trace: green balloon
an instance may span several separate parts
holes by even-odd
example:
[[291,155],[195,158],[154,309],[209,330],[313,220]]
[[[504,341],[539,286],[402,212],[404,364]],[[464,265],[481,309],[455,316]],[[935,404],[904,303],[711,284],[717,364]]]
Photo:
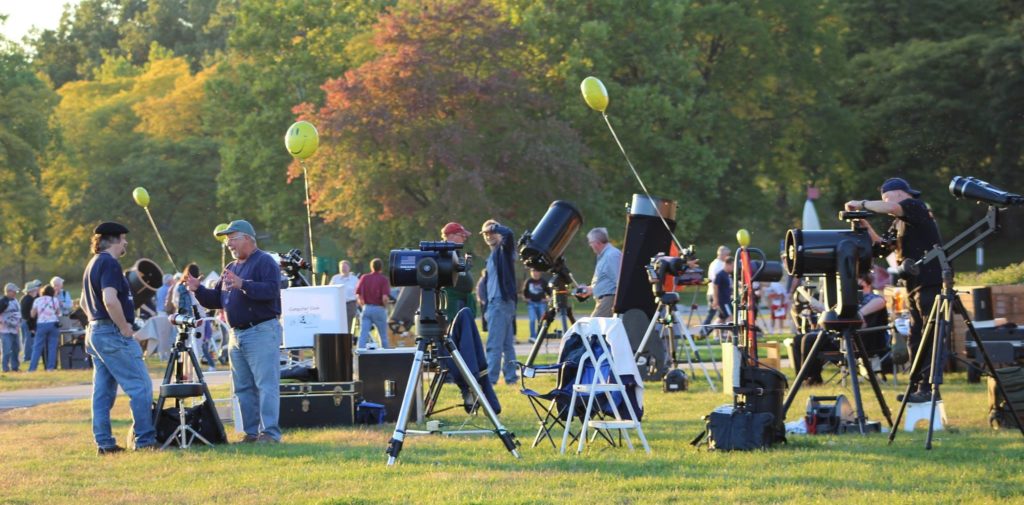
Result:
[[215,226],[213,232],[215,239],[222,242],[226,242],[227,236],[225,235],[219,235],[217,234],[228,228],[229,225],[226,223],[222,223]]

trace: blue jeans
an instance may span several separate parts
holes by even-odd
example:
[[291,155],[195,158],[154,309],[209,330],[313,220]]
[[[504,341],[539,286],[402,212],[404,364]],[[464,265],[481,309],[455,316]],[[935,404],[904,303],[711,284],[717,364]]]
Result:
[[367,304],[363,306],[362,315],[360,321],[361,330],[358,341],[357,348],[364,349],[369,340],[371,325],[376,328],[381,340],[381,348],[389,348],[387,333],[387,311],[383,306]]
[[29,325],[27,321],[23,321],[21,332],[23,356],[22,361],[26,363],[30,361],[33,348],[33,332],[29,329]]
[[106,449],[117,445],[111,429],[110,411],[115,401],[119,385],[129,397],[135,438],[134,445],[138,448],[150,446],[156,443],[152,409],[153,395],[152,381],[143,360],[141,347],[133,338],[122,336],[112,321],[91,322],[86,340],[86,352],[93,357],[93,379],[92,412],[94,437],[98,447]]
[[530,301],[527,306],[529,315],[530,335],[530,342],[537,340],[537,333],[542,319],[547,308],[547,302],[540,302]]
[[232,330],[230,342],[228,346],[234,391],[241,412],[243,430],[247,435],[256,436],[262,433],[278,441],[281,437],[279,422],[280,400],[280,346],[282,342],[282,329],[280,323],[276,318],[244,330]]
[[[488,375],[492,384],[497,384],[499,377],[499,371],[504,370],[505,382],[511,384],[517,381],[516,368],[513,363],[516,359],[514,344],[515,337],[513,328],[515,313],[515,301],[511,300],[507,301],[490,300],[487,305],[487,318],[489,330],[486,346],[486,353],[488,364]],[[504,364],[501,362],[504,356]]]
[[59,329],[56,322],[48,322],[46,323],[38,323],[34,340],[32,355],[28,370],[31,372],[36,370],[38,363],[44,352],[44,347],[46,356],[45,365],[46,370],[56,370],[57,349],[59,337]]
[[0,343],[2,347],[0,351],[0,358],[2,358],[2,369],[4,372],[13,371],[18,371],[20,362],[18,356],[20,349],[19,335],[16,333],[0,333]]

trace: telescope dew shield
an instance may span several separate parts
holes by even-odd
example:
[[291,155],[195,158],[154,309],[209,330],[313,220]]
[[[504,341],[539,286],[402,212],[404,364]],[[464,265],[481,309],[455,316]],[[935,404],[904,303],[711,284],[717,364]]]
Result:
[[799,276],[831,273],[837,271],[837,256],[836,249],[839,243],[845,240],[852,240],[857,244],[858,258],[861,268],[870,268],[872,245],[870,237],[866,232],[859,230],[820,230],[816,231],[792,229],[787,232],[785,243],[785,264],[786,270],[790,275]]
[[524,236],[521,242],[519,253],[523,263],[528,267],[543,271],[549,271],[562,256],[569,243],[582,225],[582,214],[574,205],[568,202],[559,200],[552,203],[542,218],[531,232]]
[[133,298],[134,303],[138,308],[146,304],[156,293],[163,281],[163,273],[159,266],[154,262],[146,258],[141,258],[130,268],[125,273]]

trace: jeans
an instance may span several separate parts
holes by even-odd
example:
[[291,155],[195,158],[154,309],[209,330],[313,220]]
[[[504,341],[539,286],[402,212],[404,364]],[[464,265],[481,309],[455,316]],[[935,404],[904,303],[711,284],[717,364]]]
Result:
[[33,348],[33,332],[29,328],[29,323],[23,320],[21,332],[23,356],[22,362],[28,363],[30,361]]
[[244,431],[247,435],[256,436],[262,433],[278,441],[281,437],[279,422],[280,398],[280,346],[282,342],[282,329],[280,323],[276,318],[244,330],[233,330],[228,348],[229,352],[234,392],[238,402]]
[[136,448],[146,447],[157,443],[152,411],[153,393],[152,381],[145,366],[140,345],[131,337],[122,336],[116,326],[110,321],[90,322],[86,340],[86,352],[93,357],[94,366],[92,404],[93,434],[98,447],[108,449],[117,445],[111,429],[110,413],[115,401],[119,385],[128,396],[133,421],[134,443]]
[[[489,326],[489,331],[486,346],[486,353],[488,365],[488,375],[492,384],[497,384],[499,377],[499,371],[503,370],[506,383],[511,384],[517,381],[516,368],[513,362],[516,360],[514,345],[515,336],[513,326],[515,315],[515,300],[490,300],[487,305],[487,318]],[[504,356],[504,364],[501,363]]]
[[201,348],[202,357],[208,361],[208,367],[215,368],[217,362],[211,351],[212,344],[209,338],[205,338],[201,340],[200,348]]
[[369,340],[371,325],[375,327],[380,337],[382,348],[388,348],[387,327],[387,314],[386,310],[383,306],[366,304],[363,308],[360,324],[361,329],[357,345],[358,348],[364,349]]
[[540,325],[547,308],[547,303],[540,301],[529,301],[527,305],[529,317],[530,333],[530,341],[532,342],[536,340],[538,335],[537,334]]
[[912,360],[916,359],[916,355],[920,352],[922,361],[918,373],[910,378],[910,382],[918,385],[918,391],[930,389],[931,377],[932,346],[921,347],[924,328],[929,317],[936,297],[941,292],[941,286],[927,285],[915,290],[911,289],[909,297],[909,306],[911,318],[911,331],[908,342]]
[[56,370],[57,350],[59,335],[59,329],[56,322],[48,322],[46,323],[38,323],[34,340],[34,346],[32,352],[32,358],[28,369],[30,372],[36,370],[39,360],[43,356],[45,347],[45,370]]
[[14,371],[18,371],[20,362],[18,356],[20,349],[19,335],[16,333],[0,333],[0,343],[2,347],[0,351],[0,358],[2,358],[2,370],[5,372]]

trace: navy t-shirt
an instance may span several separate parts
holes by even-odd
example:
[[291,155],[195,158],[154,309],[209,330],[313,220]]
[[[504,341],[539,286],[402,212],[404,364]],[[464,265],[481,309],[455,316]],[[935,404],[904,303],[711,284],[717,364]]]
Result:
[[714,283],[720,296],[719,305],[732,305],[732,284],[730,272],[724,269],[718,273],[714,279]]
[[[896,233],[898,240],[898,259],[901,263],[904,259],[920,260],[936,245],[942,242],[936,222],[931,216],[924,202],[915,198],[907,198],[899,203],[904,214],[893,221],[892,228]],[[918,286],[933,286],[941,284],[941,266],[936,259],[922,265],[918,277],[907,279],[907,288],[912,289]]]
[[83,279],[83,286],[85,305],[84,310],[91,321],[111,319],[103,302],[102,292],[106,288],[114,288],[117,292],[117,297],[122,307],[125,319],[129,324],[135,321],[135,309],[133,297],[127,280],[124,275],[119,261],[109,253],[103,252],[94,256],[86,267]]

